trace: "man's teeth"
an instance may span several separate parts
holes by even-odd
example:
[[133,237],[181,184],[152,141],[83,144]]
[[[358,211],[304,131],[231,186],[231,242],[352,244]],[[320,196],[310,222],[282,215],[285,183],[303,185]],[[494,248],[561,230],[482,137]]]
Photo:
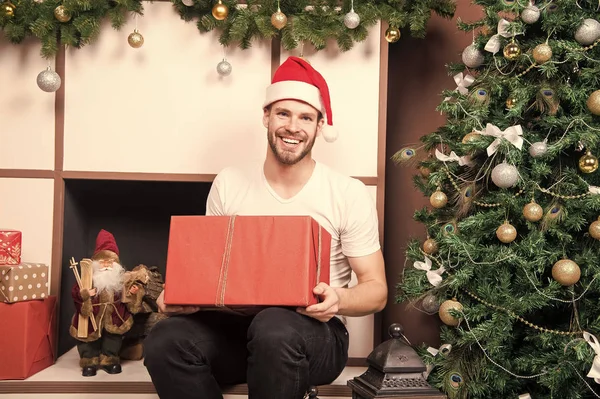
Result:
[[282,138],[283,141],[289,144],[298,144],[299,142],[299,140],[295,140],[286,138]]

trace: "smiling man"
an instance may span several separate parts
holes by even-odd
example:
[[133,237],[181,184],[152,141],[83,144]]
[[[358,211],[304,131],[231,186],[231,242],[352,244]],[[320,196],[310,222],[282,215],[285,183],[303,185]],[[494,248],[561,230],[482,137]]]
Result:
[[[252,312],[203,311],[195,307],[165,306],[162,293],[157,301],[161,311],[179,317],[170,317],[158,323],[146,339],[146,364],[159,397],[163,399],[223,399],[219,385],[248,382],[249,399],[303,399],[310,385],[328,384],[335,380],[344,368],[348,357],[349,335],[345,326],[346,316],[363,316],[382,310],[386,303],[387,291],[383,259],[379,242],[377,213],[372,199],[365,185],[358,180],[339,173],[312,158],[312,149],[319,136],[332,143],[337,137],[333,125],[328,86],[324,78],[302,58],[290,57],[280,66],[267,90],[263,110],[263,123],[267,131],[267,152],[265,161],[243,167],[229,167],[220,172],[215,179],[207,200],[207,215],[309,215],[331,234],[330,284],[320,283],[312,291],[320,297],[320,303],[304,308],[271,307]],[[357,277],[358,285],[348,288],[353,270]],[[289,233],[289,246],[302,238]]]

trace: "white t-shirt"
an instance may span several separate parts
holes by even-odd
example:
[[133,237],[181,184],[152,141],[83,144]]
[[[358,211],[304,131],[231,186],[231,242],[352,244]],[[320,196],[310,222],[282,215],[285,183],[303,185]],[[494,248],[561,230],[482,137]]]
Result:
[[312,175],[301,191],[291,198],[283,199],[272,189],[265,177],[262,162],[251,164],[245,167],[229,167],[222,170],[216,177],[213,183],[207,200],[206,215],[270,215],[310,216],[332,235],[330,266],[330,287],[347,287],[351,279],[351,269],[346,257],[357,257],[372,254],[380,248],[377,213],[374,202],[365,185],[359,180],[341,174],[323,164],[317,162]]

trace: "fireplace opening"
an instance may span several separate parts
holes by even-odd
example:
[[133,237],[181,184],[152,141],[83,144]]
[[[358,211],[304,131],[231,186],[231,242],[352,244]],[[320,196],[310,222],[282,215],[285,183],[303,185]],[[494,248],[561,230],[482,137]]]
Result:
[[211,182],[134,181],[126,180],[65,179],[63,247],[61,289],[59,317],[58,357],[77,345],[77,341],[69,335],[69,328],[75,308],[72,301],[71,290],[76,281],[73,271],[69,268],[71,257],[77,262],[82,259],[91,257],[94,250],[96,236],[102,228],[114,234],[119,249],[121,262],[128,271],[140,264],[157,268],[164,279],[167,254],[170,220],[172,215],[204,215],[207,196],[211,186]]

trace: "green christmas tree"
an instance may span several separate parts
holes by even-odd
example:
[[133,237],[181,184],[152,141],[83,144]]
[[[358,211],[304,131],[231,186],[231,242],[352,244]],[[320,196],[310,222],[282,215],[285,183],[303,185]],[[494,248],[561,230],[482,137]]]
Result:
[[420,311],[438,315],[441,320],[441,348],[417,348],[429,368],[428,381],[452,398],[561,398],[600,398],[600,296],[600,173],[596,156],[600,153],[600,5],[598,0],[555,0],[542,2],[506,0],[477,0],[473,3],[483,8],[483,19],[469,23],[458,21],[459,29],[473,33],[473,43],[462,52],[462,62],[447,66],[458,88],[444,91],[439,108],[448,119],[438,130],[421,138],[419,145],[403,148],[393,156],[398,164],[418,168],[414,181],[417,188],[430,199],[431,206],[416,211],[415,219],[424,225],[428,239],[408,243],[407,264],[398,288],[397,302],[408,302]]

